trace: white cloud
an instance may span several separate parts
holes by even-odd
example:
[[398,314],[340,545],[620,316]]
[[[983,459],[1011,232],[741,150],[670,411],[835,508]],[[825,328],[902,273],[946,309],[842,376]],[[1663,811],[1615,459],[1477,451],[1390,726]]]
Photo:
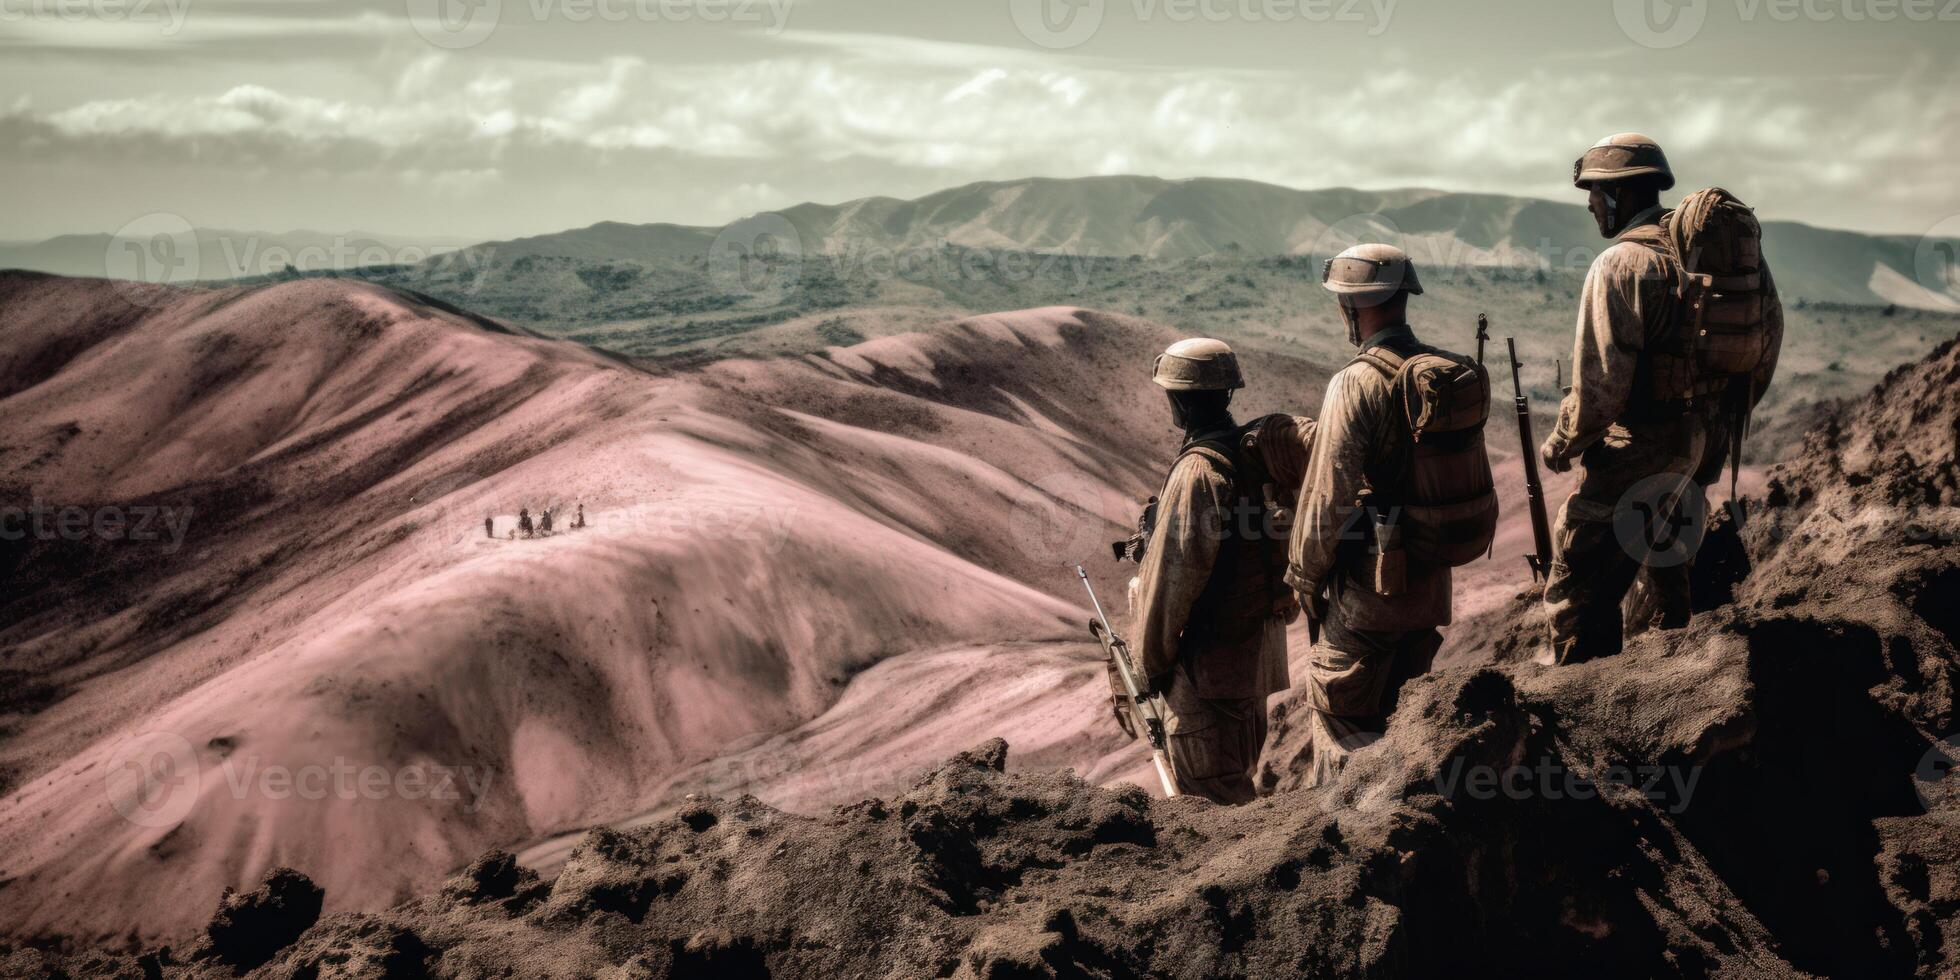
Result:
[[[1729,185],[1773,216],[1811,218],[1827,195],[1832,214],[1897,215],[1960,211],[1945,153],[1960,140],[1960,89],[1951,70],[1927,68],[1853,89],[1842,79],[1705,79],[1672,90],[1630,85],[1613,71],[1538,73],[1495,79],[1474,73],[1417,75],[1409,69],[1338,78],[1268,71],[1199,71],[1022,57],[975,45],[841,35],[799,35],[801,56],[703,66],[618,57],[585,64],[474,59],[424,54],[400,61],[393,84],[325,96],[267,84],[241,84],[210,95],[162,91],[41,111],[18,101],[10,116],[68,141],[198,147],[218,181],[226,162],[207,155],[235,145],[262,164],[314,159],[323,145],[340,147],[333,165],[386,178],[405,171],[458,195],[513,180],[501,164],[513,153],[549,153],[566,165],[623,153],[658,153],[694,161],[730,185],[760,188],[724,196],[730,205],[779,200],[780,173],[801,170],[829,179],[834,199],[889,191],[836,163],[868,160],[933,175],[942,186],[981,178],[1118,172],[1252,178],[1296,186],[1411,186],[1566,196],[1566,167],[1579,150],[1605,133],[1641,128],[1663,139],[1687,183]],[[1904,188],[1923,196],[1915,209],[1900,208]],[[573,187],[601,204],[604,187]]]

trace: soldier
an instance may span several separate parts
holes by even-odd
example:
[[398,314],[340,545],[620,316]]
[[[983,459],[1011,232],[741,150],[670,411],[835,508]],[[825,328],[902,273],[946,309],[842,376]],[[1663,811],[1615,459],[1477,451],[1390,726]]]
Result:
[[1134,592],[1136,654],[1153,693],[1164,694],[1169,749],[1179,791],[1231,805],[1256,798],[1253,776],[1266,735],[1266,698],[1288,686],[1285,631],[1291,601],[1282,583],[1284,534],[1273,530],[1264,465],[1244,445],[1252,426],[1239,427],[1229,409],[1233,391],[1245,385],[1232,350],[1217,339],[1190,339],[1176,343],[1157,359],[1153,380],[1168,393],[1172,421],[1184,431],[1185,439],[1161,492]]
[[551,534],[553,530],[553,520],[551,508],[547,508],[543,510],[539,527],[540,532],[547,535]]
[[[1558,512],[1553,533],[1554,555],[1545,590],[1551,644],[1540,662],[1573,663],[1620,652],[1623,640],[1622,600],[1645,565],[1664,629],[1686,625],[1689,612],[1689,582],[1684,563],[1654,561],[1660,521],[1680,527],[1706,515],[1705,487],[1715,481],[1773,372],[1782,332],[1782,312],[1766,267],[1758,269],[1748,287],[1762,359],[1744,376],[1717,374],[1696,360],[1695,337],[1685,337],[1680,291],[1685,270],[1676,243],[1682,230],[1658,198],[1675,184],[1667,159],[1655,141],[1636,132],[1607,137],[1589,149],[1574,165],[1574,184],[1589,193],[1589,208],[1602,236],[1615,241],[1592,264],[1583,287],[1577,324],[1571,388],[1539,453],[1548,470],[1566,472],[1577,458],[1582,468],[1580,483]],[[1630,507],[1662,514],[1637,535],[1624,534]],[[1686,529],[1690,548],[1699,541],[1699,527]]]
[[527,507],[521,507],[518,521],[517,530],[525,537],[531,537],[533,532],[533,523]]
[[1386,353],[1397,365],[1430,348],[1420,344],[1407,321],[1408,296],[1423,293],[1410,257],[1392,245],[1364,244],[1348,249],[1326,264],[1322,287],[1335,294],[1351,342],[1361,353],[1329,381],[1294,521],[1286,579],[1319,629],[1307,681],[1310,726],[1302,784],[1311,787],[1332,779],[1352,752],[1378,739],[1407,679],[1427,672],[1442,641],[1437,628],[1452,621],[1452,578],[1450,566],[1403,556],[1397,584],[1378,591],[1374,525],[1388,515],[1373,513],[1365,498],[1387,489],[1411,446],[1391,377],[1367,358]]
[[487,538],[494,539],[494,518],[491,516],[486,516],[484,523]]

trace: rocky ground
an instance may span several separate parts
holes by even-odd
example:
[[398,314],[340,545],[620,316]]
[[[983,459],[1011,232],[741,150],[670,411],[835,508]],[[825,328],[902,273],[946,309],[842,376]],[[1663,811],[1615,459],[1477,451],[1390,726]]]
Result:
[[1489,634],[1480,651],[1409,685],[1387,734],[1329,787],[1295,789],[1297,698],[1277,702],[1266,776],[1272,795],[1239,810],[1089,785],[1069,774],[1005,772],[1009,745],[996,739],[952,759],[905,792],[812,816],[789,815],[750,799],[696,799],[669,819],[631,832],[592,831],[549,881],[492,852],[434,893],[379,914],[319,914],[321,895],[301,874],[275,870],[255,892],[227,896],[196,946],[123,957],[0,947],[0,971],[10,975],[339,977],[686,976],[1196,977],[1458,975],[1952,975],[1960,966],[1960,794],[1950,779],[1960,568],[1954,505],[1960,504],[1960,346],[1951,343],[1829,415],[1798,457],[1776,468],[1737,539],[1750,567],[1728,586],[1732,597],[1679,631],[1642,633],[1619,657],[1558,669],[1528,663],[1530,627],[1514,610],[1462,626]]

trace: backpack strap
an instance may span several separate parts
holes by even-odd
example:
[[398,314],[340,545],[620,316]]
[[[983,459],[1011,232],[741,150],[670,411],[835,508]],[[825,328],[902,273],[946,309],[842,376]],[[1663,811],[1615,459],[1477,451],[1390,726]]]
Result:
[[1222,473],[1236,491],[1236,458],[1228,442],[1222,439],[1204,439],[1186,446],[1179,454],[1177,462],[1181,462],[1185,457],[1193,455],[1201,456],[1212,462]]
[[1387,380],[1393,385],[1407,360],[1405,356],[1380,345],[1376,345],[1356,355],[1350,363],[1365,363],[1377,370]]
[[[1414,448],[1412,424],[1401,388],[1404,369],[1413,354],[1426,352],[1427,348],[1419,347],[1410,354],[1395,351],[1384,345],[1376,345],[1356,355],[1350,363],[1365,363],[1381,375],[1390,387],[1392,425],[1396,428],[1389,446],[1393,453],[1384,453],[1374,466],[1386,468],[1386,472],[1365,474],[1364,479],[1371,493],[1383,494],[1383,487],[1400,486],[1413,467],[1412,453]],[[1374,478],[1377,474],[1386,477],[1379,486]]]

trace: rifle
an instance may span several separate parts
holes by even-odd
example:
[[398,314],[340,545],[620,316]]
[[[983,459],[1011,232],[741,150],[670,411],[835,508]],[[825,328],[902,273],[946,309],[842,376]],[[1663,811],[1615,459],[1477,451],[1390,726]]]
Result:
[[[1476,362],[1480,367],[1484,364],[1485,345],[1489,338],[1487,314],[1479,313],[1477,317],[1477,326],[1475,338],[1477,343]],[[1494,538],[1487,552],[1487,558],[1491,557],[1494,553]]]
[[1552,556],[1551,536],[1537,464],[1537,450],[1532,430],[1529,401],[1522,389],[1519,372],[1522,365],[1516,354],[1514,338],[1507,338],[1514,388],[1514,401],[1521,443],[1527,501],[1531,517],[1535,554],[1526,556],[1535,582],[1548,577]]
[[1167,797],[1179,797],[1167,748],[1167,735],[1160,708],[1139,681],[1138,672],[1125,642],[1110,625],[1083,567],[1077,565],[1078,574],[1090,596],[1097,618],[1089,621],[1089,630],[1102,646],[1115,673],[1121,682],[1127,695],[1115,698],[1119,721],[1133,737],[1141,730],[1150,746],[1153,764]]

